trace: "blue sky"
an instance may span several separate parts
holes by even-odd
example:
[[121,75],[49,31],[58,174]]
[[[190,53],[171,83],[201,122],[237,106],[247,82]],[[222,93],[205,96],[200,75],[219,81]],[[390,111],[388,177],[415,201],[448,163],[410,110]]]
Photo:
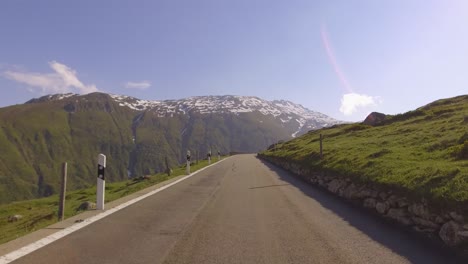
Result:
[[468,2],[451,0],[311,1],[237,0],[97,1],[39,1],[5,0],[0,2],[0,107],[21,103],[44,94],[65,92],[84,93],[95,91],[129,95],[152,100],[175,99],[199,95],[252,95],[267,99],[287,99],[342,120],[362,120],[371,110],[393,114],[411,110],[435,100],[468,93]]

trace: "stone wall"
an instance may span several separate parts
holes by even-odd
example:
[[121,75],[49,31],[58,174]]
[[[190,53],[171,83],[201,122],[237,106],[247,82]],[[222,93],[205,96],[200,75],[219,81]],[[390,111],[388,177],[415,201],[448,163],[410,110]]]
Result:
[[376,212],[382,216],[416,231],[441,240],[448,246],[468,248],[468,223],[462,215],[453,210],[446,209],[446,211],[436,210],[430,206],[426,200],[416,201],[412,200],[402,195],[398,195],[392,190],[387,190],[372,184],[367,184],[354,182],[349,178],[312,171],[302,168],[297,164],[265,156],[258,155],[258,157],[268,161],[293,173],[299,176],[311,184],[320,186],[335,194]]

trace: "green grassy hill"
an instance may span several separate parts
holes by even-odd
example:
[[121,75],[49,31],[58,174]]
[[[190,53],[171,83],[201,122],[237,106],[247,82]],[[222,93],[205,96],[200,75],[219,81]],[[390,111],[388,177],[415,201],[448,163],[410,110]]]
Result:
[[83,188],[89,186],[89,182],[95,179],[94,173],[97,154],[101,152],[109,156],[108,174],[112,176],[112,180],[121,180],[125,178],[125,172],[128,166],[128,156],[133,147],[131,129],[125,125],[132,121],[133,113],[120,107],[114,103],[106,99],[104,95],[95,95],[77,103],[56,101],[19,105],[0,109],[0,145],[2,150],[0,154],[0,201],[5,202],[22,199],[46,196],[56,193],[61,165],[65,161],[69,161],[70,181],[70,188]]
[[[453,98],[440,100],[413,111],[393,116],[386,116],[384,120],[375,125],[353,124],[342,125],[310,132],[300,137],[284,143],[273,146],[261,154],[271,158],[298,163],[303,167],[311,170],[324,171],[352,178],[357,181],[382,185],[404,193],[411,197],[424,198],[429,199],[438,204],[468,205],[468,95]],[[324,135],[323,146],[324,159],[320,159],[319,148],[319,134]]]

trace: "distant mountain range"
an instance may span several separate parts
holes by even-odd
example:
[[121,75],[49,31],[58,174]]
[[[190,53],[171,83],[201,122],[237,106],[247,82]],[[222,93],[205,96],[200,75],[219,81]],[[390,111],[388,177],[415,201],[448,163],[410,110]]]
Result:
[[24,104],[0,108],[0,203],[51,195],[58,190],[61,162],[69,161],[69,187],[73,189],[88,186],[94,184],[96,167],[95,160],[98,153],[104,153],[108,156],[107,179],[113,181],[163,171],[165,167],[165,157],[173,167],[183,162],[186,150],[190,149],[193,154],[203,158],[210,149],[215,153],[244,152],[257,152],[280,140],[286,140],[303,134],[310,130],[342,123],[321,113],[309,110],[300,105],[287,101],[267,101],[256,97],[242,96],[202,96],[176,100],[154,101],[142,100],[128,96],[93,93],[88,95],[66,94],[50,95],[31,100]]
[[[174,115],[189,115],[193,113],[204,114],[235,114],[259,112],[266,116],[272,116],[283,123],[286,128],[295,132],[290,135],[293,137],[303,134],[310,130],[337,124],[341,122],[322,113],[310,110],[298,104],[284,100],[267,101],[254,96],[235,96],[231,95],[219,96],[199,96],[176,100],[153,101],[149,100],[142,100],[128,96],[108,94],[110,97],[121,106],[126,107],[138,111],[148,111],[156,114],[160,117],[174,117]],[[69,93],[65,94],[50,95],[28,101],[28,103],[48,102],[58,100],[63,100],[69,98],[81,98],[81,95]]]

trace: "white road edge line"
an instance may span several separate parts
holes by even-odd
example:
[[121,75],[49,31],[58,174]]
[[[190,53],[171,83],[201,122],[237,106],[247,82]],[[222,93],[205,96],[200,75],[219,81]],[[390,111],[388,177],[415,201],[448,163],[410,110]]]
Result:
[[166,189],[182,181],[187,179],[208,168],[215,165],[228,159],[229,158],[225,158],[221,160],[198,170],[171,183],[161,187],[148,193],[129,201],[128,201],[110,209],[84,220],[83,222],[77,223],[73,225],[55,233],[48,236],[30,244],[0,257],[0,264],[6,264],[18,259],[53,242],[74,232],[88,225],[114,213],[124,208],[142,200],[148,197]]

